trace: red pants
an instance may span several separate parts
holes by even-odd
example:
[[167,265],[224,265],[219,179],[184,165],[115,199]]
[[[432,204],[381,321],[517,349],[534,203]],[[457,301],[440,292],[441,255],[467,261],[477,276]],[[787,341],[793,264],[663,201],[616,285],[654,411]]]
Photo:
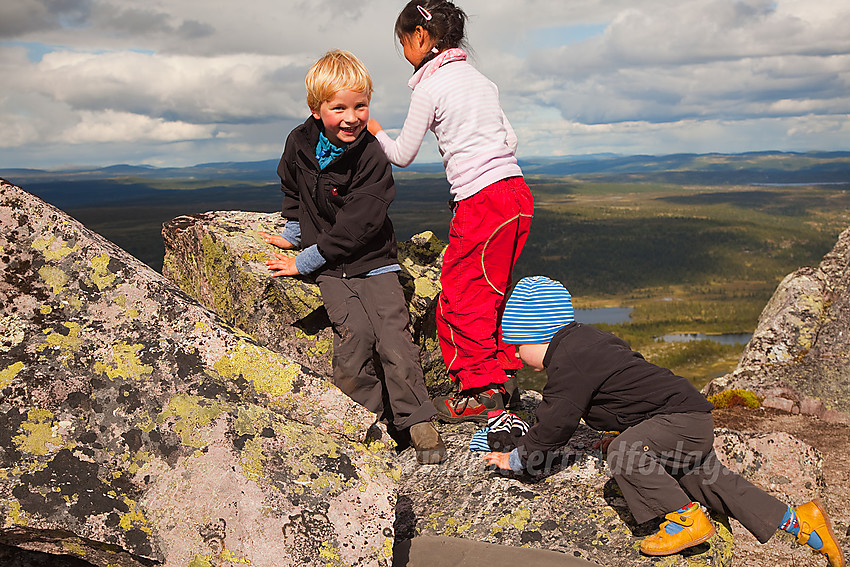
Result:
[[449,232],[449,243],[444,255],[441,276],[442,289],[436,321],[442,354],[450,376],[463,389],[483,387],[493,383],[500,384],[507,380],[504,370],[520,368],[522,364],[516,357],[514,346],[504,343],[501,338],[501,320],[512,279],[512,271],[527,238],[533,213],[533,198],[522,177],[513,177],[494,183],[469,198],[456,202]]

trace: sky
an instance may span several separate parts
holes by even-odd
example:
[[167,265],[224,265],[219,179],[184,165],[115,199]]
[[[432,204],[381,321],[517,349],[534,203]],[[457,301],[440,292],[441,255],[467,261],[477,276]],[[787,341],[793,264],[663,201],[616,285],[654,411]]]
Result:
[[[255,161],[279,158],[287,133],[308,116],[303,80],[308,67],[326,51],[336,48],[352,51],[367,64],[375,84],[370,113],[394,136],[403,123],[411,94],[406,82],[414,70],[404,59],[393,33],[395,18],[406,2],[395,0],[10,0],[0,3],[0,168],[51,168],[121,164],[183,166],[222,161]],[[499,87],[501,104],[519,138],[518,158],[614,153],[624,155],[716,152],[850,150],[850,1],[832,0],[458,0],[467,15],[471,62]],[[416,162],[439,162],[439,155],[430,134]]]

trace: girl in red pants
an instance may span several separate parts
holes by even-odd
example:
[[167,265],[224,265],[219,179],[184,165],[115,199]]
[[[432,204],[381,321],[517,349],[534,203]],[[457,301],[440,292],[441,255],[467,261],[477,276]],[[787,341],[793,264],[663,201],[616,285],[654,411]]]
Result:
[[408,84],[413,90],[408,115],[398,139],[392,140],[373,119],[368,129],[376,136],[391,162],[403,168],[413,161],[428,129],[435,133],[451,187],[453,214],[441,277],[442,290],[437,317],[437,330],[442,353],[450,376],[457,386],[456,395],[434,399],[438,418],[448,421],[476,420],[486,421],[489,410],[502,409],[517,384],[509,380],[520,366],[513,347],[501,341],[500,324],[513,269],[527,237],[534,204],[515,157],[517,138],[499,104],[497,87],[467,62],[464,50],[466,13],[447,0],[413,0],[401,12],[394,27],[406,58],[416,69]]

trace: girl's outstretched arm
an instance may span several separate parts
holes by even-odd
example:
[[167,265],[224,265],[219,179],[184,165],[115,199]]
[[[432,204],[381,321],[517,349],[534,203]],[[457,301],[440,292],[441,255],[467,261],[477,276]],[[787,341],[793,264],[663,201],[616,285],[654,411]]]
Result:
[[406,167],[412,163],[417,154],[425,135],[433,123],[435,115],[435,108],[428,93],[421,89],[415,89],[412,95],[407,117],[398,138],[393,141],[383,130],[373,133],[380,143],[390,162],[400,167]]

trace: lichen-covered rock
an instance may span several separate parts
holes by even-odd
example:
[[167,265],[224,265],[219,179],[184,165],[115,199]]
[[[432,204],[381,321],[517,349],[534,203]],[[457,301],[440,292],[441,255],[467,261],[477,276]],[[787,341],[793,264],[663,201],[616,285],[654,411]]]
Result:
[[[815,415],[822,415],[827,411],[850,413],[850,329],[850,228],[842,233],[833,249],[823,259],[818,267],[804,267],[787,276],[780,284],[762,313],[752,339],[747,346],[737,367],[732,373],[712,381],[704,390],[709,395],[732,388],[752,390],[762,397],[784,398],[791,410],[811,412]],[[823,402],[822,408],[815,400]]]
[[[659,520],[636,525],[601,453],[590,448],[600,434],[582,425],[566,447],[553,459],[549,473],[539,478],[497,471],[484,466],[481,453],[470,452],[469,443],[476,426],[467,423],[441,427],[449,452],[449,460],[439,468],[419,468],[411,456],[403,453],[399,458],[402,468],[397,507],[396,537],[411,538],[422,535],[455,537],[500,544],[561,551],[571,557],[580,557],[607,567],[634,566],[733,566],[734,539],[727,517],[713,514],[717,535],[687,554],[658,558],[643,556],[639,551],[640,539],[658,530]],[[826,489],[820,452],[785,433],[757,434],[717,429],[714,446],[722,463],[783,501],[796,505],[823,495]],[[522,398],[527,413],[539,402],[540,394],[525,392]]]
[[720,461],[729,469],[740,474],[786,503],[798,505],[823,495],[826,487],[823,471],[823,457],[817,450],[784,432],[762,433],[747,433],[718,428],[715,432],[715,450]]
[[227,564],[282,565],[389,565],[393,538],[394,482],[386,451],[358,442],[375,417],[348,399],[320,375],[234,329],[131,256],[56,209],[18,188],[0,180],[0,529],[0,543],[79,558],[93,565],[142,567],[157,563],[177,567]]
[[659,521],[636,525],[601,453],[590,449],[591,443],[600,435],[582,425],[568,445],[553,458],[549,474],[540,479],[485,468],[481,454],[470,452],[469,442],[475,427],[469,424],[447,426],[442,429],[450,457],[440,470],[419,467],[405,454],[398,498],[396,532],[397,538],[411,538],[419,535],[456,537],[504,545],[553,550],[609,567],[664,565],[669,566],[732,566],[733,542],[727,520],[721,516],[714,517],[718,534],[686,556],[676,555],[662,559],[643,556],[639,550],[640,540],[658,530]]
[[[187,293],[218,314],[226,321],[254,337],[259,343],[311,368],[320,373],[329,374],[332,345],[330,324],[317,286],[310,277],[272,277],[264,262],[276,252],[294,255],[266,243],[257,231],[279,234],[285,222],[279,213],[260,213],[236,211],[219,211],[177,218],[163,225],[165,252],[163,274]],[[444,244],[431,233],[423,233],[399,245],[399,258],[402,269],[400,276],[409,304],[412,334],[419,347],[427,384],[432,394],[447,393],[450,387],[437,343],[434,316],[440,288],[439,275]]]

